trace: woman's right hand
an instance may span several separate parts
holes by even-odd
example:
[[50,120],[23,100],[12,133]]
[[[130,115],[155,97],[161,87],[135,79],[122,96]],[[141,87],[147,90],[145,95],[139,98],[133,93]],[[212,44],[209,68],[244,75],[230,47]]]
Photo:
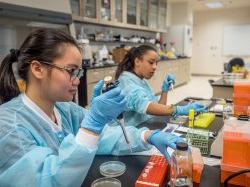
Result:
[[170,86],[172,83],[174,87],[175,82],[175,79],[173,75],[172,74],[168,74],[165,78],[162,85],[162,92],[167,92],[170,90]]
[[91,104],[89,111],[86,113],[81,126],[86,129],[91,131],[97,134],[100,134],[105,125],[106,124],[111,121],[117,118],[118,115],[122,113],[125,109],[126,104],[126,100],[124,95],[120,87],[117,87],[105,93],[94,98]]

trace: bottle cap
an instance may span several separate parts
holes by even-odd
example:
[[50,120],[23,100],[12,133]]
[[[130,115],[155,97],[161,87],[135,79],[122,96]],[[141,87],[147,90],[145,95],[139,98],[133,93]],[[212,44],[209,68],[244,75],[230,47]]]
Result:
[[195,113],[194,109],[190,109],[189,112],[189,118],[192,118],[193,119],[195,115]]
[[112,76],[105,76],[104,79],[104,81],[106,84],[112,81]]
[[184,142],[179,142],[175,145],[177,145],[177,150],[185,151],[188,150],[188,144]]

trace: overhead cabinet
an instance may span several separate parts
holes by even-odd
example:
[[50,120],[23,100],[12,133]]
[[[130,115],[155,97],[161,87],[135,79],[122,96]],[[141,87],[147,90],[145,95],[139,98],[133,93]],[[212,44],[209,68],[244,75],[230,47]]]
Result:
[[134,29],[156,32],[166,32],[167,0],[71,0],[71,9],[72,7],[73,20],[79,22],[84,22],[105,25],[116,27],[120,27]]

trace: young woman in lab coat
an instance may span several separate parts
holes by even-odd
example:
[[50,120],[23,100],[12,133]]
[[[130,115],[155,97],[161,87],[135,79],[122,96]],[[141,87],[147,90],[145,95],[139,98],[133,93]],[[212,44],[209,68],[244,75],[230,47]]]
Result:
[[116,72],[116,77],[120,82],[120,86],[124,92],[126,96],[127,100],[127,108],[125,113],[124,111],[124,116],[125,124],[129,126],[136,126],[152,117],[151,115],[161,116],[170,115],[187,115],[190,108],[192,108],[196,111],[202,111],[205,109],[202,105],[195,103],[189,104],[185,106],[179,106],[175,107],[173,106],[167,105],[167,94],[171,87],[175,84],[175,80],[173,75],[166,75],[161,87],[162,91],[160,98],[156,97],[151,87],[146,80],[149,80],[153,76],[155,72],[157,67],[157,63],[158,55],[156,49],[150,46],[146,45],[141,45],[141,46],[130,49],[123,60],[119,65]]
[[[79,79],[82,75],[83,71],[81,68],[82,58],[77,45],[73,38],[61,31],[50,29],[39,29],[31,33],[25,40],[19,50],[12,49],[8,55],[4,58],[0,65],[0,146],[0,186],[42,186],[46,187],[55,186],[80,186],[87,174],[96,153],[99,154],[106,154],[121,155],[128,154],[129,150],[122,136],[122,132],[119,126],[110,128],[106,124],[115,119],[124,110],[126,103],[124,95],[119,87],[100,95],[103,83],[101,80],[94,89],[93,97],[89,111],[71,102],[79,84]],[[130,135],[132,150],[137,151],[148,150],[154,144],[169,160],[169,156],[166,151],[166,147],[170,147],[175,148],[176,143],[182,139],[170,134],[158,131],[150,131],[146,128],[138,129],[132,127],[127,129]],[[26,88],[25,93],[20,93],[15,78],[12,67],[16,63],[19,76],[26,82]]]

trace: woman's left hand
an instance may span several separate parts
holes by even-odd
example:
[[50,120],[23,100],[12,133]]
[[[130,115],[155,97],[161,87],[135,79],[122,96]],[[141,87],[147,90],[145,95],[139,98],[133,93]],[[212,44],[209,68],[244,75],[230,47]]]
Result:
[[173,149],[176,149],[176,143],[185,141],[183,139],[173,134],[167,132],[163,132],[159,130],[155,130],[151,132],[151,133],[147,139],[148,142],[156,147],[165,157],[170,164],[170,156],[167,151],[167,147],[169,147]]
[[187,115],[189,114],[189,110],[192,109],[193,109],[195,113],[203,112],[207,112],[206,108],[203,105],[196,102],[192,103],[188,103],[187,105],[183,106],[178,106],[177,105],[176,110],[173,115],[176,116],[183,115]]

